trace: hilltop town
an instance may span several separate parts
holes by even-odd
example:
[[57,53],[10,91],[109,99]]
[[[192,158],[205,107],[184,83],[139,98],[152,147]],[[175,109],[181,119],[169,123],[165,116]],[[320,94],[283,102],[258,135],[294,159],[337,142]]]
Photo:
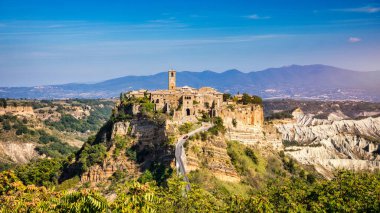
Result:
[[[118,100],[71,100],[59,101],[1,100],[0,104],[1,142],[1,167],[7,180],[22,180],[21,188],[16,190],[23,190],[23,184],[35,183],[42,191],[44,187],[56,186],[61,190],[85,191],[79,195],[88,196],[87,190],[95,190],[107,198],[108,202],[124,202],[123,197],[136,187],[143,187],[139,190],[154,190],[158,193],[167,193],[167,188],[179,190],[178,199],[183,199],[184,189],[189,197],[200,191],[218,200],[219,204],[214,204],[217,209],[232,205],[230,197],[238,197],[243,200],[258,191],[276,192],[276,188],[267,188],[273,179],[279,184],[295,180],[314,190],[320,184],[330,184],[329,179],[335,180],[336,169],[347,169],[353,171],[369,170],[374,171],[379,169],[380,110],[377,103],[355,102],[329,102],[280,100],[264,101],[258,96],[246,94],[227,94],[210,87],[195,88],[177,85],[176,71],[170,69],[167,74],[167,89],[123,91]],[[79,150],[68,146],[77,140],[76,146],[82,146]],[[159,200],[156,209],[167,208]],[[174,196],[171,193],[159,196]],[[23,196],[29,196],[29,192],[24,192]],[[11,203],[5,202],[9,209]],[[0,199],[8,199],[1,195]]]
[[[171,116],[171,120],[179,124],[182,124],[186,122],[195,122],[204,116],[216,117],[220,116],[224,120],[229,121],[227,125],[232,125],[232,120],[234,120],[234,126],[238,125],[250,125],[260,127],[263,125],[264,117],[261,98],[257,96],[252,96],[243,97],[243,95],[237,95],[233,97],[231,95],[225,96],[220,92],[213,88],[209,87],[204,87],[197,89],[188,86],[178,87],[176,85],[176,70],[168,70],[168,90],[155,90],[151,91],[145,90],[130,91],[122,95],[129,100],[147,98],[153,105],[153,110],[157,112],[161,112]],[[133,106],[132,114],[135,115],[141,111],[139,103],[138,103]]]

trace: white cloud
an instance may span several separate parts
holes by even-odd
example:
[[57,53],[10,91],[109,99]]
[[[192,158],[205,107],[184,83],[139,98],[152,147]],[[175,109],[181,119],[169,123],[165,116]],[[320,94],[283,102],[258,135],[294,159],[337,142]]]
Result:
[[380,7],[375,7],[368,6],[364,7],[350,8],[337,9],[333,9],[333,11],[345,12],[349,12],[366,13],[375,13],[380,12]]
[[356,43],[361,41],[361,39],[357,37],[350,37],[348,40],[348,42],[352,43]]
[[246,16],[246,18],[255,20],[264,19],[269,19],[272,17],[268,16],[260,16],[256,14],[254,14]]

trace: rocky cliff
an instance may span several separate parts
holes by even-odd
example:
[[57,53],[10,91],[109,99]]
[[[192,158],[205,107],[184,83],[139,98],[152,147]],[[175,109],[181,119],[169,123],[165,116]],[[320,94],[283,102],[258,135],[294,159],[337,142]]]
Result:
[[[342,168],[355,170],[370,169],[368,170],[380,169],[380,158],[379,154],[380,148],[380,117],[376,118],[369,117],[361,120],[344,120],[336,119],[337,116],[329,116],[330,119],[316,119],[309,115],[305,115],[302,113],[298,112],[293,114],[296,121],[290,123],[277,125],[277,129],[282,135],[282,139],[285,146],[285,153],[290,155],[303,164],[314,165],[317,170],[326,176],[331,176],[331,171],[337,168]],[[336,117],[333,119],[330,117]]]
[[248,126],[261,128],[264,122],[264,111],[262,106],[253,104],[247,105],[236,104],[232,102],[231,104],[228,104],[221,109],[220,114],[219,116],[223,119],[224,123],[224,125],[228,128],[244,128]]
[[30,106],[9,106],[5,107],[0,107],[0,115],[3,115],[9,113],[15,115],[31,116],[35,115],[32,107]]
[[210,171],[216,177],[221,180],[232,182],[237,182],[241,180],[235,169],[227,152],[227,145],[222,135],[217,137],[213,137],[205,141],[199,139],[193,138],[188,141],[186,145],[186,171],[189,172],[196,170],[202,167]]
[[33,159],[39,158],[39,154],[35,151],[36,144],[32,143],[27,143],[11,141],[5,141],[7,142],[0,141],[0,162],[10,163],[13,164],[13,163],[20,164],[27,163]]
[[[106,144],[107,148],[107,156],[101,164],[96,164],[92,166],[80,176],[83,182],[93,182],[105,181],[114,174],[118,170],[123,171],[135,177],[140,175],[142,171],[151,168],[152,164],[159,163],[168,167],[172,162],[174,158],[174,148],[168,144],[168,131],[166,131],[166,124],[157,122],[153,120],[144,118],[135,118],[129,120],[121,121],[111,124],[111,128],[110,130],[98,133],[98,137],[102,139],[102,143]],[[133,156],[127,153],[129,151],[135,153]]]

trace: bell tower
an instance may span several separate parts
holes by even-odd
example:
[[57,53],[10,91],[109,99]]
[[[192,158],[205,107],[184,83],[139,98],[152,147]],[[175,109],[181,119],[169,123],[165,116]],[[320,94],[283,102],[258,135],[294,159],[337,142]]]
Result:
[[172,69],[168,71],[168,90],[175,90],[176,88],[176,71]]

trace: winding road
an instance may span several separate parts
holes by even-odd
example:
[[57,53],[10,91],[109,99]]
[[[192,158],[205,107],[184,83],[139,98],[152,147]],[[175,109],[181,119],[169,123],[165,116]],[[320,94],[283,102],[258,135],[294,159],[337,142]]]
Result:
[[186,177],[186,173],[185,166],[183,160],[186,156],[185,155],[184,147],[183,146],[186,141],[190,137],[195,134],[204,131],[206,131],[213,126],[212,124],[208,123],[202,123],[202,126],[199,128],[187,134],[181,136],[177,142],[176,145],[175,150],[176,166],[177,170],[177,174],[182,175],[183,175],[184,179],[187,183],[186,187],[186,191],[189,191],[190,189],[190,185],[187,175]]

